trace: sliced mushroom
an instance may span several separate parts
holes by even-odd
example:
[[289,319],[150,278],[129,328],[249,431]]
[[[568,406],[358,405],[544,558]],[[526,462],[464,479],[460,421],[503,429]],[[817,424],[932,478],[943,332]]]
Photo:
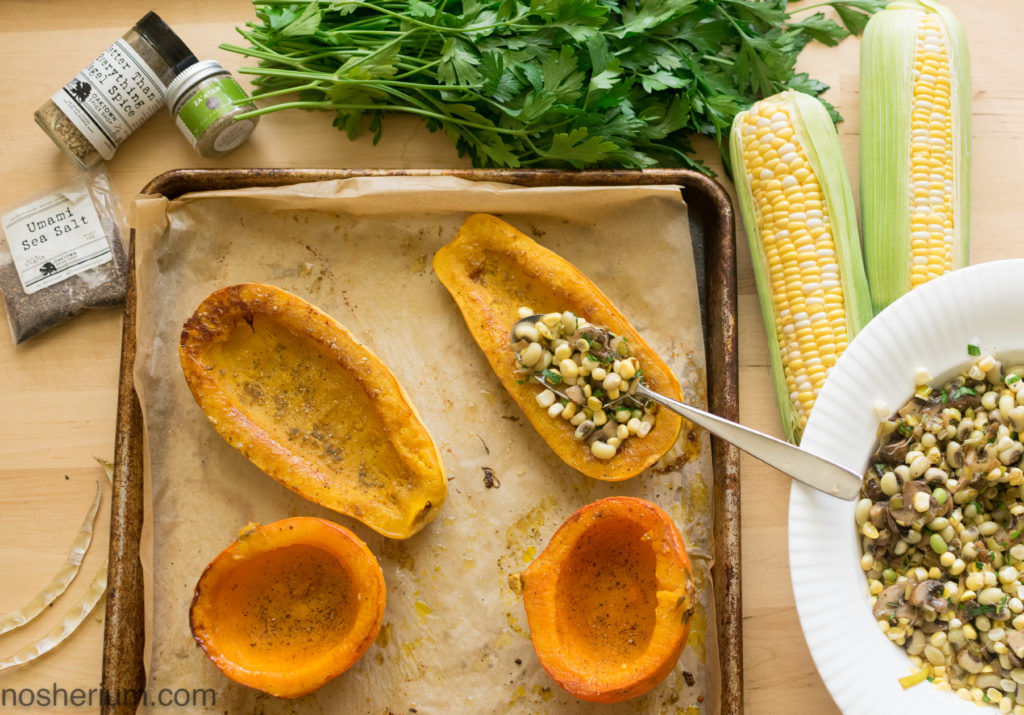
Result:
[[876,619],[888,619],[891,621],[895,619],[895,611],[905,603],[904,599],[906,587],[904,583],[898,583],[887,587],[881,591],[877,598],[873,609],[873,613]]
[[897,414],[902,418],[910,416],[916,417],[916,416],[920,415],[925,403],[924,399],[915,395],[897,410]]
[[[894,532],[889,529],[880,529],[877,538],[873,540],[873,545],[879,549],[883,550],[893,542],[893,534]],[[898,530],[896,533],[900,533]]]
[[951,491],[955,493],[959,492],[966,488],[974,486],[984,479],[984,475],[993,468],[998,465],[998,460],[994,460],[995,464],[986,468],[987,462],[979,462],[977,452],[972,446],[965,446],[961,452],[963,464],[960,470],[960,475],[956,484]]
[[910,445],[914,438],[913,434],[905,436],[901,440],[890,442],[884,445],[880,445],[870,458],[872,463],[880,463],[891,466],[898,466],[905,462],[906,455],[909,450]]
[[574,433],[574,439],[578,441],[584,441],[595,429],[595,424],[590,420],[583,420],[577,427]]
[[[912,480],[905,483],[901,495],[891,498],[889,504],[889,510],[893,518],[900,527],[909,528],[916,524],[921,525],[930,522],[938,511],[938,504],[936,499],[932,496],[930,488],[921,480]],[[923,512],[918,511],[915,506],[915,496],[921,492],[927,493],[929,501],[927,510]]]
[[869,509],[869,521],[877,528],[882,529],[886,524],[886,517],[888,513],[885,502],[874,502]]
[[[980,396],[976,394],[964,393],[958,394],[965,385],[965,380],[961,377],[956,377],[948,383],[947,388],[949,396],[946,406],[952,408],[957,409],[962,414],[968,409],[975,409],[980,406],[981,400]],[[976,389],[971,392],[977,393]]]
[[592,432],[587,439],[589,443],[598,440],[605,441],[617,435],[617,423],[611,422],[606,422],[600,430],[596,430]]
[[942,597],[943,585],[938,579],[928,579],[920,582],[912,588],[907,602],[914,607],[941,614],[947,610],[949,603]]
[[968,650],[961,650],[957,657],[957,663],[966,671],[973,674],[980,673],[985,663],[975,654]]
[[883,502],[887,498],[881,488],[879,475],[872,470],[863,478],[861,486],[861,492],[863,496],[868,498],[875,502]]
[[608,346],[610,335],[609,330],[596,326],[590,325],[585,327],[576,329],[569,341],[573,345],[582,338],[586,340],[589,345],[589,353],[602,360],[612,356],[612,352]]
[[1008,629],[1004,637],[1006,644],[1011,651],[1013,656],[1019,659],[1024,659],[1024,631]]
[[586,396],[582,388],[578,385],[571,385],[565,391],[566,397],[568,397],[571,402],[579,406],[582,406],[586,404],[587,400]]
[[922,619],[917,610],[905,601],[906,583],[898,583],[884,589],[879,595],[873,610],[876,619],[885,619],[890,622],[894,622],[899,619],[906,619],[910,625],[918,626]]
[[1001,545],[1005,545],[1004,550],[1014,545],[1024,542],[1024,516],[1016,516],[1008,526],[1000,528],[994,536],[995,542]]

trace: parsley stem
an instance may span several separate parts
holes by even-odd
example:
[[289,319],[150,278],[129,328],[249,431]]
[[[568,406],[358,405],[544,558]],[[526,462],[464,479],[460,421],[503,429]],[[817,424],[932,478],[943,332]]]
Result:
[[237,115],[237,119],[251,118],[287,109],[314,109],[343,111],[348,110],[360,110],[364,111],[408,113],[457,124],[462,126],[501,134],[525,136],[526,132],[522,130],[508,129],[491,125],[485,125],[461,119],[457,117],[418,107],[383,104],[358,104],[336,103],[329,101],[295,101],[265,106]]
[[[383,86],[392,86],[435,91],[456,90],[470,90],[467,85],[447,85],[431,83],[423,83],[375,78],[349,78],[326,75],[320,73],[266,68],[252,67],[238,69],[240,73],[262,76],[284,77],[317,81],[329,81],[332,85]],[[295,91],[309,87],[307,86],[296,86]]]
[[309,89],[316,89],[320,86],[319,82],[314,81],[305,85],[291,86],[287,86],[280,89],[257,93],[252,94],[250,99],[254,101],[262,100],[271,97],[297,93]]

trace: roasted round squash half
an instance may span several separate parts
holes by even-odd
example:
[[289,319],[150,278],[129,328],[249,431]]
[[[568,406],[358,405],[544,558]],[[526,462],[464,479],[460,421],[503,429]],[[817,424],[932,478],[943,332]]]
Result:
[[532,381],[523,379],[516,356],[510,346],[510,330],[518,318],[518,308],[526,305],[537,313],[569,311],[628,339],[643,371],[645,382],[650,388],[676,400],[682,400],[680,385],[668,366],[644,340],[609,299],[575,266],[503,221],[491,215],[479,214],[467,218],[456,237],[436,253],[433,262],[435,272],[456,303],[473,337],[486,356],[498,378],[544,440],[564,462],[588,476],[610,482],[631,478],[658,461],[676,442],[683,420],[670,410],[659,410],[656,426],[643,438],[627,440],[612,459],[604,460],[594,457],[586,443],[572,439],[575,428],[564,420],[551,418],[535,397],[544,388]]
[[542,666],[563,689],[581,700],[603,703],[617,702],[641,695],[660,683],[674,668],[687,641],[694,604],[694,588],[690,563],[681,537],[670,517],[654,503],[634,497],[610,497],[592,503],[575,512],[556,532],[543,552],[523,573],[510,576],[510,586],[523,597],[532,643]]
[[281,698],[296,698],[314,691],[352,666],[376,639],[383,618],[386,590],[380,565],[365,544],[350,530],[328,521],[310,517],[296,517],[264,525],[250,524],[240,533],[240,537],[209,564],[199,580],[190,609],[190,625],[194,639],[216,666],[232,680]]
[[241,284],[220,289],[205,299],[184,325],[178,350],[185,378],[198,404],[222,437],[268,475],[309,500],[359,520],[389,538],[408,538],[435,518],[446,496],[447,482],[438,450],[399,381],[376,355],[328,315],[298,297],[271,285]]

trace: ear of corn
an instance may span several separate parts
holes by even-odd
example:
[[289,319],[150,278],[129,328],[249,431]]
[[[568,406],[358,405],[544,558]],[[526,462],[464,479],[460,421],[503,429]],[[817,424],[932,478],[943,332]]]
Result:
[[966,37],[959,23],[946,8],[929,0],[899,0],[873,16],[866,28],[861,49],[861,199],[865,258],[873,304],[876,312],[912,288],[969,262],[970,83]]
[[791,90],[763,100],[735,117],[730,138],[731,166],[743,221],[749,241],[758,294],[769,341],[771,369],[785,434],[790,441],[798,443],[808,416],[827,375],[849,341],[871,318],[871,308],[860,248],[853,197],[842,160],[836,130],[824,106],[817,99]]

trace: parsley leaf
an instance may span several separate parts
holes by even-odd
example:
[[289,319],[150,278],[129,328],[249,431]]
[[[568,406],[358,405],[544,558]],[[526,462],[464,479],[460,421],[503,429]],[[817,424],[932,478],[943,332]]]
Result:
[[560,373],[550,370],[545,369],[542,373],[545,381],[549,382],[548,383],[556,385],[562,383],[562,378]]
[[[368,131],[379,140],[385,115],[404,114],[419,117],[431,131],[443,131],[476,166],[561,168],[680,166],[711,172],[694,157],[693,134],[714,138],[725,157],[728,133],[735,115],[763,97],[789,88],[820,97],[828,85],[795,70],[798,55],[810,41],[832,46],[863,29],[871,14],[883,8],[886,0],[828,0],[790,11],[785,0],[637,0],[625,4],[601,0],[385,0],[366,2],[253,0],[256,20],[236,29],[249,46],[221,45],[259,62],[240,71],[254,75],[254,99],[260,104],[248,116],[293,109],[333,112],[335,126],[353,139]],[[839,22],[821,11],[833,7]]]
[[963,396],[976,396],[977,392],[973,389],[965,386],[962,386],[953,392],[951,398],[955,400]]
[[989,604],[981,605],[968,607],[966,610],[969,618],[973,619],[980,615],[987,615],[995,613],[997,609],[995,605]]

